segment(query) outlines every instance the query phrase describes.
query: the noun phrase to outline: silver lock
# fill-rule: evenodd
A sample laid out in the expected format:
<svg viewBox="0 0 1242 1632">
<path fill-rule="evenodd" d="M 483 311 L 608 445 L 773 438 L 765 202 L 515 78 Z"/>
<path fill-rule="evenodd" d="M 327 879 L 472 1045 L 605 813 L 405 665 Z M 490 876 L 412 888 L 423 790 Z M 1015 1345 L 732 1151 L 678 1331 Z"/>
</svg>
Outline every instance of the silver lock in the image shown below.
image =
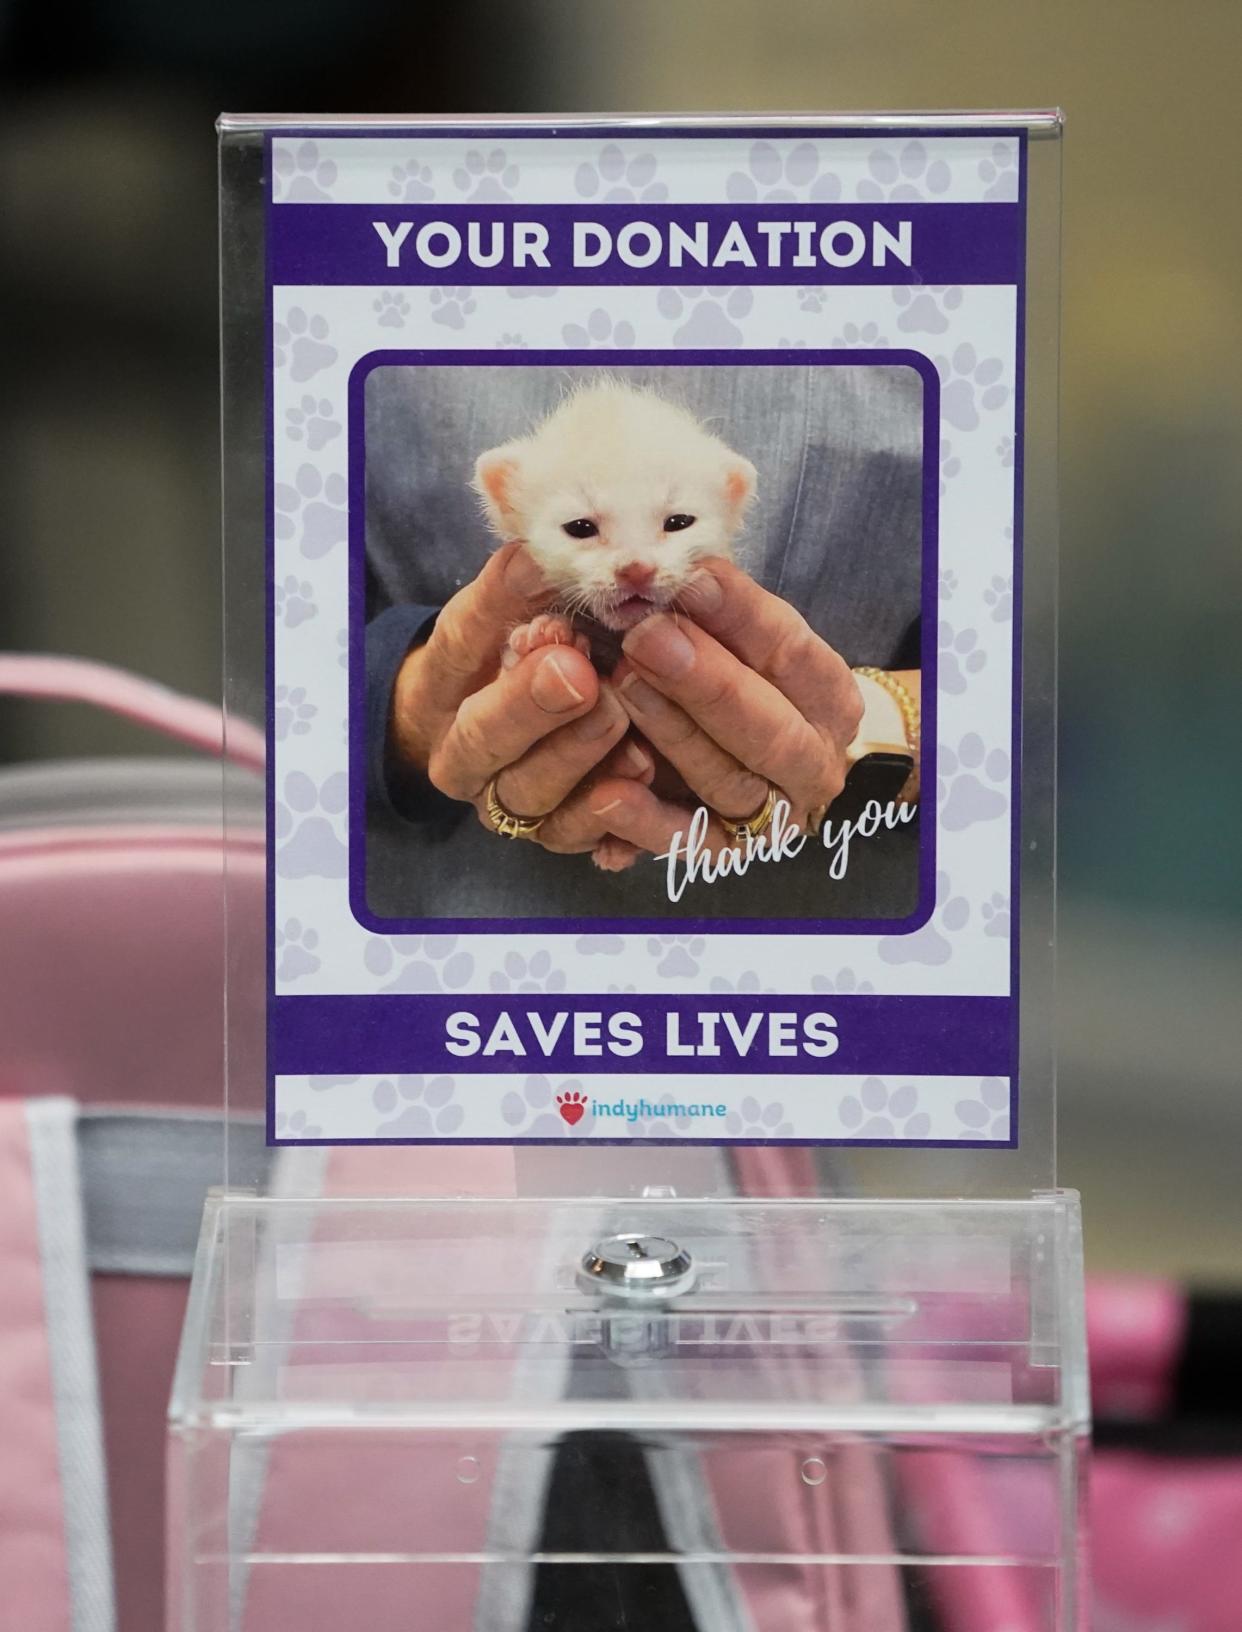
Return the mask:
<svg viewBox="0 0 1242 1632">
<path fill-rule="evenodd" d="M 691 1254 L 672 1240 L 639 1232 L 623 1232 L 600 1241 L 583 1256 L 578 1274 L 579 1287 L 596 1294 L 630 1303 L 663 1301 L 688 1292 L 694 1284 L 695 1270 Z"/>
</svg>

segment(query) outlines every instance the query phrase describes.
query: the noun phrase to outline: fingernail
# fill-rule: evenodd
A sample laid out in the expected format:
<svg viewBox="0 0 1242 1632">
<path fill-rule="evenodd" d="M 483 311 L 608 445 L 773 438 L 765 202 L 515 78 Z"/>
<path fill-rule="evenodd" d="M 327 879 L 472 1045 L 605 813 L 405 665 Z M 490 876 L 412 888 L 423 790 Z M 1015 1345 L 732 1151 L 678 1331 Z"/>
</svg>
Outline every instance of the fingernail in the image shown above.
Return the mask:
<svg viewBox="0 0 1242 1632">
<path fill-rule="evenodd" d="M 692 643 L 670 618 L 662 615 L 654 615 L 645 619 L 631 630 L 622 643 L 623 650 L 633 659 L 656 674 L 671 679 L 683 677 L 694 664 L 696 653 Z"/>
<path fill-rule="evenodd" d="M 547 587 L 540 567 L 524 548 L 519 547 L 506 565 L 504 574 L 507 587 L 515 594 L 522 597 L 533 597 Z"/>
<path fill-rule="evenodd" d="M 708 569 L 697 569 L 688 579 L 678 601 L 692 611 L 711 612 L 719 608 L 723 599 L 723 589 L 718 579 Z"/>
<path fill-rule="evenodd" d="M 638 774 L 642 775 L 653 768 L 653 762 L 648 754 L 635 743 L 631 742 L 626 745 L 625 758 Z"/>
<path fill-rule="evenodd" d="M 505 670 L 509 670 L 515 667 L 520 660 L 520 654 L 510 645 L 504 649 L 501 659 L 501 668 Z"/>
<path fill-rule="evenodd" d="M 602 816 L 612 811 L 622 804 L 622 798 L 617 798 L 602 806 L 592 806 L 592 813 L 597 816 Z"/>
<path fill-rule="evenodd" d="M 640 712 L 649 712 L 660 704 L 660 694 L 634 671 L 630 671 L 623 680 L 618 689 L 623 694 L 626 706 Z"/>
<path fill-rule="evenodd" d="M 585 697 L 573 684 L 566 672 L 568 665 L 559 648 L 551 648 L 539 664 L 531 683 L 531 696 L 539 707 L 550 713 L 564 712 L 585 702 Z"/>
</svg>

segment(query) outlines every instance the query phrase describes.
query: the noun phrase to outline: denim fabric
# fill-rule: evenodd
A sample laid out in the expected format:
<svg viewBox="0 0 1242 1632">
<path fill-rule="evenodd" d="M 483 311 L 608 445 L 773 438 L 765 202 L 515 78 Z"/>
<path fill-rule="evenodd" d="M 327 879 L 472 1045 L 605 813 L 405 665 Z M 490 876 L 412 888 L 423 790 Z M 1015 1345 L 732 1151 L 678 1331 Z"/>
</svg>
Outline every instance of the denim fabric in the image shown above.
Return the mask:
<svg viewBox="0 0 1242 1632">
<path fill-rule="evenodd" d="M 758 467 L 759 490 L 738 558 L 766 586 L 791 601 L 850 664 L 892 665 L 919 616 L 922 536 L 922 379 L 908 366 L 810 365 L 792 360 L 786 365 L 610 367 L 608 372 L 679 400 Z M 368 812 L 368 901 L 379 917 L 721 917 L 901 917 L 912 911 L 916 890 L 915 828 L 860 844 L 845 881 L 830 881 L 822 854 L 811 844 L 795 862 L 755 869 L 745 879 L 690 889 L 677 908 L 665 900 L 662 868 L 641 862 L 624 874 L 600 875 L 585 858 L 549 856 L 528 843 L 517 847 L 486 833 L 467 809 L 456 826 L 404 821 L 373 783 Z M 437 606 L 475 576 L 494 543 L 469 484 L 476 454 L 533 426 L 588 369 L 458 365 L 382 367 L 368 377 L 366 392 L 366 511 L 368 619 L 392 608 Z M 368 707 L 372 736 L 387 712 L 387 699 Z M 379 743 L 371 741 L 367 761 L 376 765 Z"/>
</svg>

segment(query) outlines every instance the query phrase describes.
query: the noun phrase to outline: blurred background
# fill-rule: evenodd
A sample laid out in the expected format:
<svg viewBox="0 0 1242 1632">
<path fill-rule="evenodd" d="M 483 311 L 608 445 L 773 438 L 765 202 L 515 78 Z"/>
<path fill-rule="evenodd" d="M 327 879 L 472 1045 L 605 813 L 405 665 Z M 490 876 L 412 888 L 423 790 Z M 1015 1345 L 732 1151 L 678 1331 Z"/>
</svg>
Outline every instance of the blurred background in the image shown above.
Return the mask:
<svg viewBox="0 0 1242 1632">
<path fill-rule="evenodd" d="M 1242 11 L 1236 0 L 1052 0 L 1023 8 L 971 0 L 780 0 L 628 0 L 626 6 L 545 0 L 424 6 L 376 0 L 217 0 L 211 7 L 140 0 L 0 3 L 0 286 L 6 323 L 0 647 L 71 652 L 123 664 L 201 696 L 218 696 L 219 601 L 214 118 L 219 111 L 859 110 L 1063 106 L 1069 118 L 1064 177 L 1061 651 L 1061 1179 L 1085 1190 L 1090 1268 L 1164 1270 L 1204 1286 L 1242 1283 L 1242 1107 L 1237 1066 L 1242 985 L 1239 700 L 1242 695 L 1242 404 L 1239 283 L 1242 231 L 1232 150 Z M 0 716 L 0 761 L 150 749 L 148 740 L 74 710 L 8 706 Z M 64 344 L 67 322 L 86 313 L 88 340 Z"/>
</svg>

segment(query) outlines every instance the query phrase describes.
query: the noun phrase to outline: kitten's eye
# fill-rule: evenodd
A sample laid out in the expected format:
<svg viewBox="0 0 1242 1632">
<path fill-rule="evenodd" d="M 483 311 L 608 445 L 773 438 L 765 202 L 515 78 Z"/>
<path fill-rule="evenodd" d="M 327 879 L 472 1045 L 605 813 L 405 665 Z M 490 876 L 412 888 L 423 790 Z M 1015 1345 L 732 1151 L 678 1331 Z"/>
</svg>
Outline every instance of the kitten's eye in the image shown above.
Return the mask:
<svg viewBox="0 0 1242 1632">
<path fill-rule="evenodd" d="M 695 523 L 696 517 L 681 513 L 677 513 L 666 517 L 663 523 L 663 531 L 667 533 L 677 532 L 687 529 Z"/>
<path fill-rule="evenodd" d="M 563 524 L 563 531 L 572 538 L 580 540 L 587 539 L 598 535 L 599 529 L 595 523 L 587 518 L 579 518 Z"/>
</svg>

